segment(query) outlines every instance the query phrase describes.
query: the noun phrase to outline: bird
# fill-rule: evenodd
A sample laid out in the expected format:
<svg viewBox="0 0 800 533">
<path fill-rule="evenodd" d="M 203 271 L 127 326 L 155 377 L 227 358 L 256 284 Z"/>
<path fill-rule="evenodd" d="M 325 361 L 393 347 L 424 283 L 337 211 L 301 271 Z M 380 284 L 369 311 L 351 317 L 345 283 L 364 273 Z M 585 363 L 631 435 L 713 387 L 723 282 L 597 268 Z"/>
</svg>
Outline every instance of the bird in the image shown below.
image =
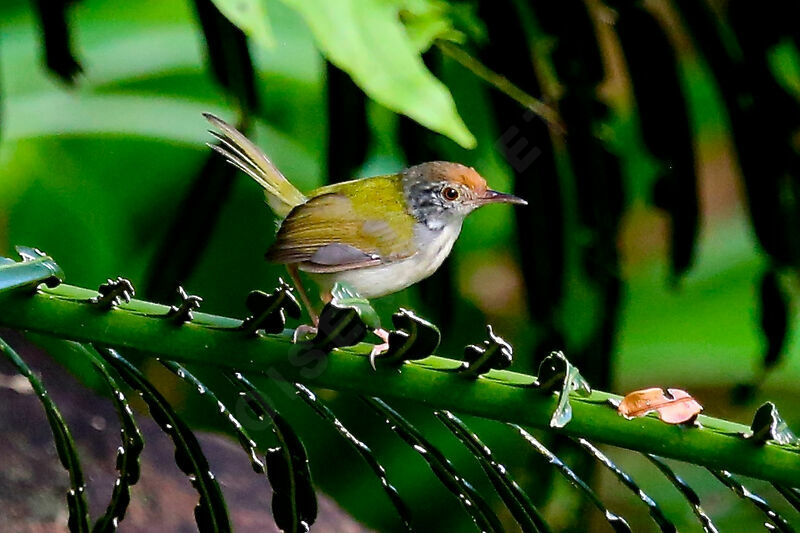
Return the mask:
<svg viewBox="0 0 800 533">
<path fill-rule="evenodd" d="M 260 148 L 234 127 L 211 113 L 202 114 L 216 130 L 209 130 L 218 143 L 206 143 L 233 165 L 252 178 L 263 188 L 268 205 L 279 219 L 278 233 L 265 255 L 268 261 L 285 265 L 304 305 L 316 327 L 319 320 L 299 275 L 300 270 L 319 286 L 322 301 L 326 303 L 331 300 L 331 290 L 336 282 L 345 282 L 365 299 L 378 298 L 404 289 L 432 275 L 450 254 L 466 216 L 482 206 L 499 203 L 527 205 L 522 198 L 489 189 L 485 179 L 473 168 L 454 162 L 436 161 L 421 163 L 392 174 L 369 177 L 324 186 L 304 194 L 287 179 Z M 378 349 L 388 348 L 388 331 L 374 331 L 384 342 Z"/>
</svg>

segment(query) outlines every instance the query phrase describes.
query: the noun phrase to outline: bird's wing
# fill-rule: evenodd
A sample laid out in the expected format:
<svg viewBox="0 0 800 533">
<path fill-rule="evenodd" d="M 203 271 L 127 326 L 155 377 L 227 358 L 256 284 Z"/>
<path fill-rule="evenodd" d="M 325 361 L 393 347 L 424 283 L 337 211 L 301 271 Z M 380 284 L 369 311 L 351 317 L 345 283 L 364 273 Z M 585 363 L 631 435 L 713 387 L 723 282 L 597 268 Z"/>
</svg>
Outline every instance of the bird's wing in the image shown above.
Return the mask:
<svg viewBox="0 0 800 533">
<path fill-rule="evenodd" d="M 414 219 L 406 213 L 399 200 L 379 210 L 371 207 L 355 209 L 353 199 L 346 189 L 339 192 L 324 193 L 293 209 L 282 223 L 274 243 L 267 253 L 267 260 L 279 263 L 300 263 L 302 270 L 313 272 L 337 272 L 367 267 L 408 258 L 416 252 L 413 240 L 413 229 Z"/>
</svg>

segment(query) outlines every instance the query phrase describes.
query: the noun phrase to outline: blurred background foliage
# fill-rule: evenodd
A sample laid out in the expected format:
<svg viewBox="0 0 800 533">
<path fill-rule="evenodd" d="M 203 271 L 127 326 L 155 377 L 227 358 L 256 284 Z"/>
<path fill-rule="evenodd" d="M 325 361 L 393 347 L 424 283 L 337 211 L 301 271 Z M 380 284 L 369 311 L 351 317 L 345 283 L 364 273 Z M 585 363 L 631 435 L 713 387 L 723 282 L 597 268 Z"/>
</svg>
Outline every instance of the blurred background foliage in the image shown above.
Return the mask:
<svg viewBox="0 0 800 533">
<path fill-rule="evenodd" d="M 11 256 L 14 244 L 37 245 L 58 260 L 72 284 L 92 287 L 117 274 L 132 279 L 141 296 L 170 303 L 177 283 L 203 297 L 205 311 L 243 317 L 245 295 L 254 288 L 270 289 L 285 271 L 262 260 L 276 226 L 257 186 L 210 153 L 202 110 L 239 122 L 303 191 L 331 181 L 388 172 L 432 158 L 454 160 L 476 167 L 497 190 L 511 190 L 531 201 L 527 209 L 490 208 L 469 217 L 452 256 L 439 273 L 419 286 L 375 302 L 385 321 L 398 306 L 409 306 L 444 327 L 443 353 L 459 354 L 465 344 L 482 340 L 485 322 L 514 344 L 517 369 L 529 371 L 552 349 L 563 349 L 596 387 L 619 392 L 654 385 L 688 388 L 713 414 L 747 421 L 757 400 L 774 399 L 792 426 L 800 423 L 797 299 L 800 288 L 800 41 L 798 8 L 790 3 L 595 0 L 558 2 L 316 1 L 215 2 L 235 21 L 243 22 L 250 40 L 222 16 L 210 0 L 96 0 L 41 2 L 4 0 L 0 10 L 0 255 Z M 317 484 L 360 521 L 385 531 L 399 525 L 357 458 L 329 430 L 319 430 L 311 415 L 287 401 L 283 407 L 305 435 Z M 354 428 L 370 436 L 412 508 L 455 529 L 469 525 L 464 513 L 444 514 L 437 509 L 452 497 L 435 484 L 423 466 L 373 420 L 358 417 L 353 398 L 331 398 Z M 717 497 L 714 480 L 690 476 L 721 527 L 757 520 L 749 509 L 731 505 L 733 496 Z M 647 465 L 620 460 L 680 524 L 684 504 L 661 479 L 648 486 Z M 576 507 L 557 480 L 542 498 L 554 523 L 571 524 Z M 153 372 L 188 416 L 205 426 L 204 409 L 164 374 Z M 547 122 L 507 95 L 509 85 L 555 108 L 560 118 Z M 457 462 L 468 457 L 430 416 L 416 420 Z M 520 456 L 512 466 L 524 482 L 538 483 L 536 460 Z M 613 481 L 600 477 L 601 492 L 622 507 L 634 505 L 615 493 Z M 475 75 L 480 68 L 492 69 L 503 92 Z M 503 435 L 487 426 L 487 441 L 503 450 Z M 89 370 L 73 366 L 74 373 L 93 385 Z"/>
</svg>

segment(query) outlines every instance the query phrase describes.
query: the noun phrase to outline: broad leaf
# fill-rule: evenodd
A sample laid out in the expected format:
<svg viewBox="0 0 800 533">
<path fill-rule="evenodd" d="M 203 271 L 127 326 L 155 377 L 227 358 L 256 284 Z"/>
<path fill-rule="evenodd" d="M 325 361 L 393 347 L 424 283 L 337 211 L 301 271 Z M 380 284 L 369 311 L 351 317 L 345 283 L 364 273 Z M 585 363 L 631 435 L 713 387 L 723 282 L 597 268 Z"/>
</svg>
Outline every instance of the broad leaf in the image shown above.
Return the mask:
<svg viewBox="0 0 800 533">
<path fill-rule="evenodd" d="M 373 99 L 396 112 L 407 115 L 430 129 L 446 135 L 466 148 L 476 147 L 476 141 L 458 114 L 452 97 L 445 85 L 435 78 L 425 66 L 418 50 L 425 47 L 419 40 L 420 32 L 415 30 L 413 39 L 400 20 L 399 14 L 406 6 L 406 2 L 396 0 L 391 2 L 378 0 L 341 0 L 334 2 L 327 0 L 282 0 L 301 14 L 313 33 L 320 49 L 327 59 L 350 75 L 357 84 Z M 425 31 L 426 36 L 432 36 L 431 31 Z"/>
</svg>

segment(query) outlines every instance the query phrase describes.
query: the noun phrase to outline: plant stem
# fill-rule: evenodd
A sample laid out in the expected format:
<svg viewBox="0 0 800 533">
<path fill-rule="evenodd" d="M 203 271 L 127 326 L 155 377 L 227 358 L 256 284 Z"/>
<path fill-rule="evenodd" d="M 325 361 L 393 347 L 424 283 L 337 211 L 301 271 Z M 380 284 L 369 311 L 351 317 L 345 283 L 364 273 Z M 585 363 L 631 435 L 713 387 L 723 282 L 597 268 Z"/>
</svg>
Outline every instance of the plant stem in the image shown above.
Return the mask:
<svg viewBox="0 0 800 533">
<path fill-rule="evenodd" d="M 460 361 L 436 357 L 394 368 L 380 367 L 375 372 L 370 368 L 367 357 L 371 346 L 363 344 L 322 357 L 292 343 L 288 335 L 252 337 L 237 331 L 219 328 L 236 328 L 242 321 L 197 312 L 194 321 L 182 325 L 154 316 L 167 313 L 169 307 L 135 300 L 106 312 L 86 302 L 97 292 L 70 286 L 63 285 L 34 295 L 14 291 L 0 294 L 0 325 L 68 339 L 122 349 L 131 349 L 187 364 L 206 365 L 233 371 L 248 371 L 257 385 L 262 386 L 270 381 L 287 381 L 287 394 L 294 394 L 293 382 L 364 395 L 415 401 L 439 410 L 445 409 L 525 426 L 547 428 L 558 398 L 524 386 L 535 381 L 532 376 L 506 371 L 494 371 L 478 379 L 466 379 L 441 370 L 460 366 Z M 607 400 L 619 397 L 595 390 L 589 397 L 572 397 L 573 418 L 564 428 L 552 431 L 688 462 L 794 486 L 800 478 L 800 456 L 796 447 L 768 444 L 759 446 L 740 437 L 739 433 L 748 430 L 747 426 L 705 416 L 698 419 L 702 427 L 694 428 L 666 424 L 651 416 L 630 420 L 620 417 Z"/>
</svg>

